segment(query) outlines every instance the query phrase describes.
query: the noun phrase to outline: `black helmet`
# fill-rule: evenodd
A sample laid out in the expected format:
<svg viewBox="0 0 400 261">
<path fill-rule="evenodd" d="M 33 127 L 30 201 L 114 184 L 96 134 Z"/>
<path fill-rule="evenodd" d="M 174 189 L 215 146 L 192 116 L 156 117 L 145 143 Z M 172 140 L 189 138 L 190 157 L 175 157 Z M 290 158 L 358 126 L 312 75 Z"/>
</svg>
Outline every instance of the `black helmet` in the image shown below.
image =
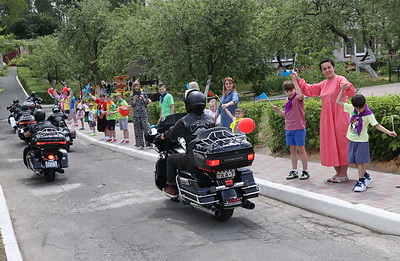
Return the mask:
<svg viewBox="0 0 400 261">
<path fill-rule="evenodd" d="M 34 97 L 36 94 L 35 90 L 34 92 L 33 90 L 30 95 L 32 97 Z"/>
<path fill-rule="evenodd" d="M 42 109 L 38 109 L 36 110 L 35 110 L 33 114 L 35 118 L 36 122 L 44 121 L 46 116 L 45 111 Z"/>
<path fill-rule="evenodd" d="M 15 104 L 19 103 L 19 99 L 18 98 L 14 98 L 13 103 L 14 104 Z"/>
<path fill-rule="evenodd" d="M 52 110 L 53 113 L 58 112 L 60 112 L 61 108 L 60 110 L 60 107 L 57 105 L 53 107 Z"/>
<path fill-rule="evenodd" d="M 188 92 L 185 100 L 185 104 L 186 112 L 189 113 L 193 112 L 197 114 L 202 114 L 204 110 L 206 107 L 206 97 L 201 91 L 193 89 Z"/>
</svg>

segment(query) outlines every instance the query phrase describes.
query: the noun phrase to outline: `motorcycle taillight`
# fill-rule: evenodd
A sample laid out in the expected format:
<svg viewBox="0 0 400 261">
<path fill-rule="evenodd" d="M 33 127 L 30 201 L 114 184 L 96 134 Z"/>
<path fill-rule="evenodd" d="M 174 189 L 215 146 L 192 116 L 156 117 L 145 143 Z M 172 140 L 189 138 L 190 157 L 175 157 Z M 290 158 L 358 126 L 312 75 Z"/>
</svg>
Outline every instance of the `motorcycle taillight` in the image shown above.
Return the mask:
<svg viewBox="0 0 400 261">
<path fill-rule="evenodd" d="M 247 155 L 247 160 L 254 160 L 255 158 L 255 154 L 253 153 Z"/>
<path fill-rule="evenodd" d="M 52 154 L 48 154 L 47 157 L 48 160 L 54 160 L 55 158 L 56 157 Z"/>
<path fill-rule="evenodd" d="M 212 167 L 219 166 L 220 164 L 220 160 L 218 159 L 215 159 L 211 160 L 206 160 L 206 165 Z"/>
</svg>

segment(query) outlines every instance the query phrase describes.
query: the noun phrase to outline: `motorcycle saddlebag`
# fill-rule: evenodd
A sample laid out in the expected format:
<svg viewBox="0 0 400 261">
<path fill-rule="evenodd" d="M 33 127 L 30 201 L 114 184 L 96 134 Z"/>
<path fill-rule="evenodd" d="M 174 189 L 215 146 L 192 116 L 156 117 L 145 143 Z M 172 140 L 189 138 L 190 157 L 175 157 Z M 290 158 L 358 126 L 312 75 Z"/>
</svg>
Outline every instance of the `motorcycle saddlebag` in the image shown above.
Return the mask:
<svg viewBox="0 0 400 261">
<path fill-rule="evenodd" d="M 235 176 L 235 182 L 240 182 L 244 181 L 248 183 L 248 185 L 244 187 L 241 187 L 239 191 L 240 196 L 248 198 L 251 198 L 258 197 L 259 193 L 259 189 L 257 184 L 255 182 L 253 173 L 249 168 L 243 167 L 244 168 L 240 168 L 236 169 Z"/>
<path fill-rule="evenodd" d="M 75 139 L 76 137 L 76 131 L 75 130 L 71 130 L 70 132 L 70 136 L 71 140 Z"/>
<path fill-rule="evenodd" d="M 60 166 L 62 168 L 67 168 L 68 166 L 68 154 L 66 150 L 64 149 L 60 149 L 58 153 Z"/>
<path fill-rule="evenodd" d="M 251 165 L 254 159 L 254 150 L 252 144 L 247 141 L 245 136 L 237 135 L 232 133 L 227 129 L 223 127 L 219 127 L 210 129 L 203 132 L 194 140 L 188 146 L 189 159 L 192 160 L 195 165 L 203 169 L 214 171 L 233 169 L 239 168 Z"/>
</svg>

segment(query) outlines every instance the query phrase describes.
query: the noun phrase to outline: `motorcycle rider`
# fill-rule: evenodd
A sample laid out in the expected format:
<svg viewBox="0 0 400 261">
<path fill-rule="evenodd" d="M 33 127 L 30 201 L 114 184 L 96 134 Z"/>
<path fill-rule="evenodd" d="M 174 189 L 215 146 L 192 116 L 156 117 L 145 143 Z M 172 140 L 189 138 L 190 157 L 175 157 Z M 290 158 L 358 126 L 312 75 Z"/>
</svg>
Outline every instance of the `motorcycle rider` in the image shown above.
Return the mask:
<svg viewBox="0 0 400 261">
<path fill-rule="evenodd" d="M 57 105 L 53 107 L 52 110 L 53 113 L 49 116 L 47 120 L 51 122 L 54 126 L 59 127 L 63 127 L 67 126 L 65 122 L 65 119 L 67 119 L 67 115 L 66 115 L 63 113 L 58 105 Z"/>
<path fill-rule="evenodd" d="M 206 97 L 198 90 L 193 89 L 186 93 L 185 107 L 188 114 L 177 121 L 175 125 L 161 135 L 159 139 L 173 140 L 179 137 L 183 137 L 187 145 L 194 139 L 196 138 L 198 134 L 205 130 L 215 126 L 214 120 L 209 115 L 204 113 L 204 109 L 206 108 Z M 163 188 L 163 192 L 169 197 L 174 198 L 178 195 L 177 187 L 175 178 L 177 173 L 177 168 L 186 168 L 188 165 L 188 158 L 187 153 L 177 153 L 175 154 L 168 155 L 167 162 L 167 186 Z"/>
<path fill-rule="evenodd" d="M 32 113 L 32 112 L 27 104 L 23 103 L 21 106 L 21 110 L 17 113 L 16 117 L 16 121 L 18 121 L 21 116 L 24 115 L 31 115 Z"/>
<path fill-rule="evenodd" d="M 42 109 L 39 109 L 35 110 L 34 115 L 36 123 L 31 125 L 28 131 L 23 135 L 27 138 L 31 137 L 38 132 L 46 128 L 50 128 L 55 129 L 55 127 L 50 121 L 46 120 L 45 121 L 46 116 L 45 111 Z M 28 167 L 26 159 L 26 157 L 29 151 L 34 149 L 30 143 L 29 143 L 27 147 L 25 148 L 23 152 L 23 156 L 24 164 Z M 61 173 L 65 172 L 64 171 L 63 169 L 58 169 L 57 171 Z"/>
<path fill-rule="evenodd" d="M 36 92 L 34 91 L 32 91 L 30 95 L 30 97 L 28 97 L 26 101 L 30 101 L 36 104 L 40 104 L 42 101 L 42 99 L 36 96 Z"/>
<path fill-rule="evenodd" d="M 14 98 L 13 100 L 13 104 L 7 107 L 7 111 L 8 110 L 13 113 L 13 111 L 14 113 L 16 108 L 21 108 L 21 105 L 19 104 L 19 100 L 18 98 Z"/>
<path fill-rule="evenodd" d="M 8 119 L 11 126 L 15 129 L 17 128 L 16 121 L 17 116 L 18 114 L 21 110 L 21 105 L 19 104 L 19 100 L 18 98 L 14 98 L 13 100 L 13 104 L 7 107 L 7 110 L 9 110 L 11 114 L 10 115 Z"/>
</svg>

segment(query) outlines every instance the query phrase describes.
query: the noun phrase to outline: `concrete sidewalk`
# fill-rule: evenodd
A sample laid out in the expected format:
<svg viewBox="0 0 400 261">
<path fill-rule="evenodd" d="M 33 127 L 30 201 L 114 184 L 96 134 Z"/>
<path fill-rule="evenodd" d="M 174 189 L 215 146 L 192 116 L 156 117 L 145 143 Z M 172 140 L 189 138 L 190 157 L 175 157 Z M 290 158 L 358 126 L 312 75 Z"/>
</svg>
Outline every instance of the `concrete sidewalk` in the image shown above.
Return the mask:
<svg viewBox="0 0 400 261">
<path fill-rule="evenodd" d="M 400 188 L 394 187 L 400 184 L 400 175 L 370 171 L 375 183 L 363 193 L 356 193 L 351 190 L 358 178 L 357 169 L 349 168 L 349 182 L 338 184 L 329 183 L 325 180 L 334 175 L 333 168 L 324 167 L 317 163 L 309 162 L 309 167 L 311 178 L 307 180 L 289 180 L 285 179 L 291 165 L 289 159 L 256 154 L 256 158 L 251 168 L 260 187 L 261 194 L 311 211 L 363 226 L 375 231 L 386 234 L 400 235 Z M 116 127 L 117 142 L 111 143 L 102 140 L 104 133 L 97 133 L 97 136 L 89 136 L 87 124 L 84 130 L 77 130 L 78 138 L 84 139 L 96 145 L 118 152 L 124 153 L 131 156 L 147 160 L 153 163 L 157 160 L 158 154 L 151 148 L 140 150 L 135 147 L 133 131 L 133 124 L 129 122 L 130 144 L 120 144 L 122 137 L 122 132 Z M 398 84 L 396 88 L 400 89 Z"/>
</svg>

